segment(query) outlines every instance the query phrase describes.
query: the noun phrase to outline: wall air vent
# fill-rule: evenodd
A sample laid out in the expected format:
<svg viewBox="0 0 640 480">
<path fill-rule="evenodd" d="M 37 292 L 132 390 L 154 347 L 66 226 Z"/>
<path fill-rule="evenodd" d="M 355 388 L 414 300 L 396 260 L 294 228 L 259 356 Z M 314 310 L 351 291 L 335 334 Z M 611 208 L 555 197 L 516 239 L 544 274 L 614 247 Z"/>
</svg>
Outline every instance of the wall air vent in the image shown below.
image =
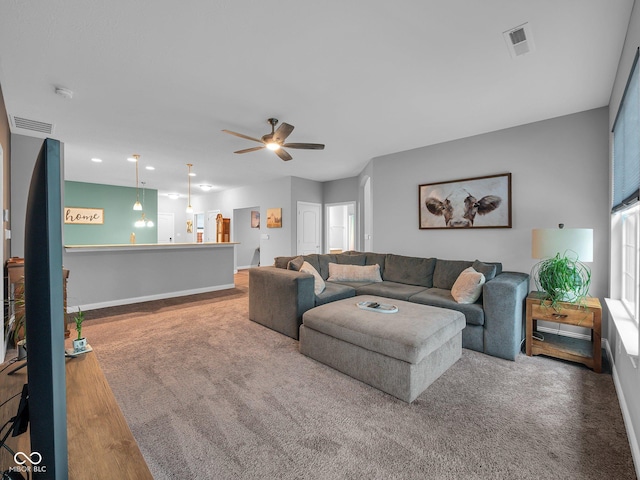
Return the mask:
<svg viewBox="0 0 640 480">
<path fill-rule="evenodd" d="M 504 37 L 511 56 L 513 58 L 533 52 L 535 49 L 530 25 L 527 23 L 503 32 Z"/>
<path fill-rule="evenodd" d="M 30 132 L 34 132 L 42 134 L 49 135 L 53 133 L 54 128 L 53 124 L 34 120 L 28 119 L 22 117 L 14 116 L 10 116 L 12 120 L 13 126 L 16 129 L 22 130 L 26 130 Z M 14 132 L 17 133 L 22 133 L 20 132 Z"/>
</svg>

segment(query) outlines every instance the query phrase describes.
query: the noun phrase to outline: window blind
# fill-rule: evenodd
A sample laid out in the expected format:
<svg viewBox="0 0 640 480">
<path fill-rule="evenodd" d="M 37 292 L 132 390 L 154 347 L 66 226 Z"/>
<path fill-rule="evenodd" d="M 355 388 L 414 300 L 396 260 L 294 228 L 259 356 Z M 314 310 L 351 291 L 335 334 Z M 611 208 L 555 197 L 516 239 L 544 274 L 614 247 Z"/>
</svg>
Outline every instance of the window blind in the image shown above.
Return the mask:
<svg viewBox="0 0 640 480">
<path fill-rule="evenodd" d="M 637 66 L 638 62 L 638 52 L 637 50 L 630 74 L 613 127 L 613 189 L 612 212 L 616 212 L 636 203 L 640 200 L 639 196 L 640 186 L 640 91 L 639 74 Z"/>
</svg>

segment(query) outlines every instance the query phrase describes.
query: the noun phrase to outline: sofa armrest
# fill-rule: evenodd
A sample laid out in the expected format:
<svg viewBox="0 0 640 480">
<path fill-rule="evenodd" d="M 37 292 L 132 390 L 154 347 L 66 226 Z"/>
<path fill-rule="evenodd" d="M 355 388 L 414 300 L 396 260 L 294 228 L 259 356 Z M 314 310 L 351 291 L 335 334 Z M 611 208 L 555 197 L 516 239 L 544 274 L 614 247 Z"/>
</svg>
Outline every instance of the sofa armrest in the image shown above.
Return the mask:
<svg viewBox="0 0 640 480">
<path fill-rule="evenodd" d="M 485 314 L 484 337 L 484 351 L 488 354 L 514 361 L 520 351 L 523 337 L 523 324 L 525 301 L 529 288 L 529 274 L 514 272 L 503 272 L 483 286 L 483 306 Z"/>
<path fill-rule="evenodd" d="M 295 339 L 299 337 L 299 327 L 302 321 L 302 314 L 315 306 L 314 277 L 310 274 L 268 266 L 249 269 L 249 319 Z"/>
</svg>

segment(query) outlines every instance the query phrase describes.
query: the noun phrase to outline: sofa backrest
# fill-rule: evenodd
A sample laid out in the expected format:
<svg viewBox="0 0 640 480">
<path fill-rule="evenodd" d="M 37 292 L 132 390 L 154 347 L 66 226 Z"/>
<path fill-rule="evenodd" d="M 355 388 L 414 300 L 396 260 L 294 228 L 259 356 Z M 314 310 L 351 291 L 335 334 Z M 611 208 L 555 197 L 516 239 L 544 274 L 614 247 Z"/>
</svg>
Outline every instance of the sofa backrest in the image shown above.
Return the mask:
<svg viewBox="0 0 640 480">
<path fill-rule="evenodd" d="M 497 262 L 490 263 L 477 260 L 473 261 L 449 260 L 367 252 L 348 251 L 340 254 L 311 254 L 302 256 L 302 259 L 312 265 L 320 274 L 325 281 L 329 275 L 329 263 L 357 265 L 379 265 L 381 275 L 383 280 L 412 285 L 441 288 L 450 290 L 461 272 L 470 266 L 484 274 L 487 282 L 502 272 L 502 264 Z M 274 266 L 287 269 L 290 261 L 298 258 L 297 256 L 275 257 Z"/>
<path fill-rule="evenodd" d="M 383 276 L 383 280 L 412 285 L 423 286 L 429 288 L 433 287 L 433 281 L 434 269 L 436 265 L 436 258 L 425 258 L 404 256 L 392 254 L 387 254 L 385 261 L 385 268 Z"/>
</svg>

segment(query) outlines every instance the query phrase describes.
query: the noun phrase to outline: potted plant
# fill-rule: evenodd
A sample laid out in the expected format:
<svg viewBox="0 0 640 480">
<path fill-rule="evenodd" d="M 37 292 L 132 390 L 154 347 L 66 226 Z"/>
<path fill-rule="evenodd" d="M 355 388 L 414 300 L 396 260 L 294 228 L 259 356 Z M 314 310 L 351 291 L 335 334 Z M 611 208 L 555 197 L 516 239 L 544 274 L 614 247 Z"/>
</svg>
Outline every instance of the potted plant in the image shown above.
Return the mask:
<svg viewBox="0 0 640 480">
<path fill-rule="evenodd" d="M 82 324 L 84 320 L 84 312 L 78 307 L 78 311 L 74 318 L 76 325 L 76 330 L 78 334 L 77 339 L 73 339 L 73 346 L 74 352 L 81 352 L 85 350 L 87 342 L 86 343 L 86 338 L 82 337 Z"/>
<path fill-rule="evenodd" d="M 591 273 L 588 267 L 579 261 L 576 255 L 570 255 L 567 250 L 562 256 L 559 252 L 554 257 L 543 260 L 533 267 L 532 276 L 537 290 L 545 292 L 545 299 L 550 301 L 550 305 L 556 310 L 560 302 L 581 303 L 588 295 L 591 279 Z"/>
</svg>

